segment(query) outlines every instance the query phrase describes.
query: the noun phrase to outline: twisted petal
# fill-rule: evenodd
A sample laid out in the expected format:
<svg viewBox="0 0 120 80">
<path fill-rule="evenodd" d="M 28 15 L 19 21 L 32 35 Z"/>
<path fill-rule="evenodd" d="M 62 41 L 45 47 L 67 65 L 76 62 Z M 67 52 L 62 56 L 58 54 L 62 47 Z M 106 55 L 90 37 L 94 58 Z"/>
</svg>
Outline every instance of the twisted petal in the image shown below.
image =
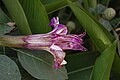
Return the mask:
<svg viewBox="0 0 120 80">
<path fill-rule="evenodd" d="M 62 35 L 66 35 L 68 31 L 66 26 L 61 24 L 58 25 L 50 32 L 47 34 L 57 34 Z"/>
<path fill-rule="evenodd" d="M 63 35 L 67 34 L 68 30 L 66 26 L 62 24 L 59 24 L 59 20 L 57 16 L 57 18 L 53 17 L 55 18 L 52 18 L 50 23 L 49 26 L 53 26 L 55 28 L 50 32 L 47 34 L 56 34 Z"/>
<path fill-rule="evenodd" d="M 58 25 L 59 23 L 59 19 L 60 18 L 56 17 L 57 18 L 53 17 L 50 22 L 49 26 L 53 26 L 54 27 Z"/>
</svg>

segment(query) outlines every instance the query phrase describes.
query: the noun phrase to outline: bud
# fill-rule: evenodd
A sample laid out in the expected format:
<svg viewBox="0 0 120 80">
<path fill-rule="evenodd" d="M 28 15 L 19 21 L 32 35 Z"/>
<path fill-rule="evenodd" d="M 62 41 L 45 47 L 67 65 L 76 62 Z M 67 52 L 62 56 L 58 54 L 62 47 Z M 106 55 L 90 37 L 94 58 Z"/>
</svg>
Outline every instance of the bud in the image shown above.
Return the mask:
<svg viewBox="0 0 120 80">
<path fill-rule="evenodd" d="M 71 31 L 75 29 L 75 23 L 72 21 L 68 21 L 66 25 L 68 27 L 69 31 Z"/>
<path fill-rule="evenodd" d="M 115 18 L 116 12 L 113 8 L 108 8 L 104 10 L 106 11 L 103 12 L 103 17 L 107 19 L 108 20 L 112 19 L 114 16 Z"/>
</svg>

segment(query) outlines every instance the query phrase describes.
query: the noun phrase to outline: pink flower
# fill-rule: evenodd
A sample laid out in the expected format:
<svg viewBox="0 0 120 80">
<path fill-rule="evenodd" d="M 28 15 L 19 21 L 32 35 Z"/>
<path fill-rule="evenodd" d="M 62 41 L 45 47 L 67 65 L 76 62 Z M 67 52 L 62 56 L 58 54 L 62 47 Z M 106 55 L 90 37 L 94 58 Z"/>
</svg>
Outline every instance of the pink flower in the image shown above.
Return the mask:
<svg viewBox="0 0 120 80">
<path fill-rule="evenodd" d="M 75 35 L 70 34 L 66 35 L 68 31 L 66 26 L 61 24 L 59 24 L 58 16 L 57 18 L 53 17 L 55 18 L 52 18 L 50 23 L 49 26 L 53 26 L 54 28 L 51 32 L 44 34 L 42 34 L 30 35 L 24 38 L 23 37 L 24 42 L 28 43 L 27 44 L 23 46 L 26 48 L 33 50 L 45 50 L 51 53 L 54 57 L 54 63 L 55 61 L 54 67 L 56 68 L 60 68 L 64 65 L 68 63 L 64 60 L 66 54 L 65 53 L 63 50 L 77 50 L 84 51 L 88 50 L 86 48 L 82 46 L 83 42 L 83 41 L 82 37 L 85 36 L 86 33 L 80 34 L 81 35 L 77 35 L 73 34 Z"/>
</svg>

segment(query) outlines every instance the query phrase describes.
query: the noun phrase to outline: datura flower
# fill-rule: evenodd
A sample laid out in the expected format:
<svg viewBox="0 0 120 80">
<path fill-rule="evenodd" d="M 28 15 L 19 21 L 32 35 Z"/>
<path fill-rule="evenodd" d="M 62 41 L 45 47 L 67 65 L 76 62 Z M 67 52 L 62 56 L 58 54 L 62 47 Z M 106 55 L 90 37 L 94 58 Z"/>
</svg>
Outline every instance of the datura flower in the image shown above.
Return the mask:
<svg viewBox="0 0 120 80">
<path fill-rule="evenodd" d="M 53 26 L 54 28 L 51 32 L 44 34 L 39 34 L 24 36 L 16 36 L 18 37 L 8 36 L 0 37 L 0 39 L 2 43 L 0 43 L 0 45 L 4 46 L 13 47 L 20 47 L 29 49 L 34 50 L 45 50 L 51 53 L 54 57 L 54 68 L 60 68 L 64 65 L 68 63 L 64 60 L 66 54 L 65 54 L 64 50 L 77 50 L 84 51 L 88 50 L 86 48 L 81 45 L 83 45 L 83 41 L 82 36 L 83 38 L 86 34 L 85 32 L 82 34 L 77 35 L 73 34 L 67 34 L 68 31 L 66 26 L 62 24 L 59 24 L 59 19 L 54 17 L 54 18 L 51 19 L 49 26 Z"/>
<path fill-rule="evenodd" d="M 66 35 L 68 31 L 66 26 L 62 24 L 59 24 L 58 16 L 57 18 L 53 17 L 55 18 L 52 18 L 50 23 L 49 26 L 53 26 L 54 28 L 51 32 L 44 34 L 42 34 L 30 35 L 24 38 L 23 37 L 23 41 L 27 43 L 27 44 L 24 45 L 24 47 L 29 49 L 36 50 L 45 50 L 51 53 L 54 57 L 54 63 L 55 61 L 54 67 L 56 68 L 60 68 L 67 63 L 64 59 L 65 57 L 65 52 L 62 50 L 77 50 L 84 51 L 88 50 L 86 48 L 82 46 L 83 42 L 83 41 L 82 37 L 85 36 L 86 33 L 85 32 L 82 34 L 78 35 L 70 34 Z"/>
</svg>

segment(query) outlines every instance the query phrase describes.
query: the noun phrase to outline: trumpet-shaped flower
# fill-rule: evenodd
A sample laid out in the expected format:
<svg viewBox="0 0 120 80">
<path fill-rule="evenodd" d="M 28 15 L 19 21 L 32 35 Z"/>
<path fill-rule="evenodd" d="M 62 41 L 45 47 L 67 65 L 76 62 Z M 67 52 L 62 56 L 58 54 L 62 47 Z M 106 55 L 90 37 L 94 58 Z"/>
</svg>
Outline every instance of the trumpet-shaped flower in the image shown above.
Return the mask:
<svg viewBox="0 0 120 80">
<path fill-rule="evenodd" d="M 54 28 L 51 32 L 44 34 L 28 35 L 28 36 L 23 38 L 23 41 L 27 43 L 27 44 L 24 45 L 24 47 L 29 49 L 36 50 L 46 50 L 51 53 L 54 57 L 54 63 L 55 61 L 54 66 L 56 68 L 60 68 L 67 63 L 64 59 L 65 57 L 65 52 L 62 50 L 77 50 L 84 51 L 88 50 L 86 48 L 82 46 L 83 42 L 83 41 L 82 37 L 85 36 L 85 33 L 79 35 L 71 34 L 67 34 L 68 31 L 66 26 L 62 24 L 59 24 L 58 16 L 57 18 L 53 17 L 55 18 L 52 18 L 50 23 L 49 26 L 53 26 Z"/>
</svg>

